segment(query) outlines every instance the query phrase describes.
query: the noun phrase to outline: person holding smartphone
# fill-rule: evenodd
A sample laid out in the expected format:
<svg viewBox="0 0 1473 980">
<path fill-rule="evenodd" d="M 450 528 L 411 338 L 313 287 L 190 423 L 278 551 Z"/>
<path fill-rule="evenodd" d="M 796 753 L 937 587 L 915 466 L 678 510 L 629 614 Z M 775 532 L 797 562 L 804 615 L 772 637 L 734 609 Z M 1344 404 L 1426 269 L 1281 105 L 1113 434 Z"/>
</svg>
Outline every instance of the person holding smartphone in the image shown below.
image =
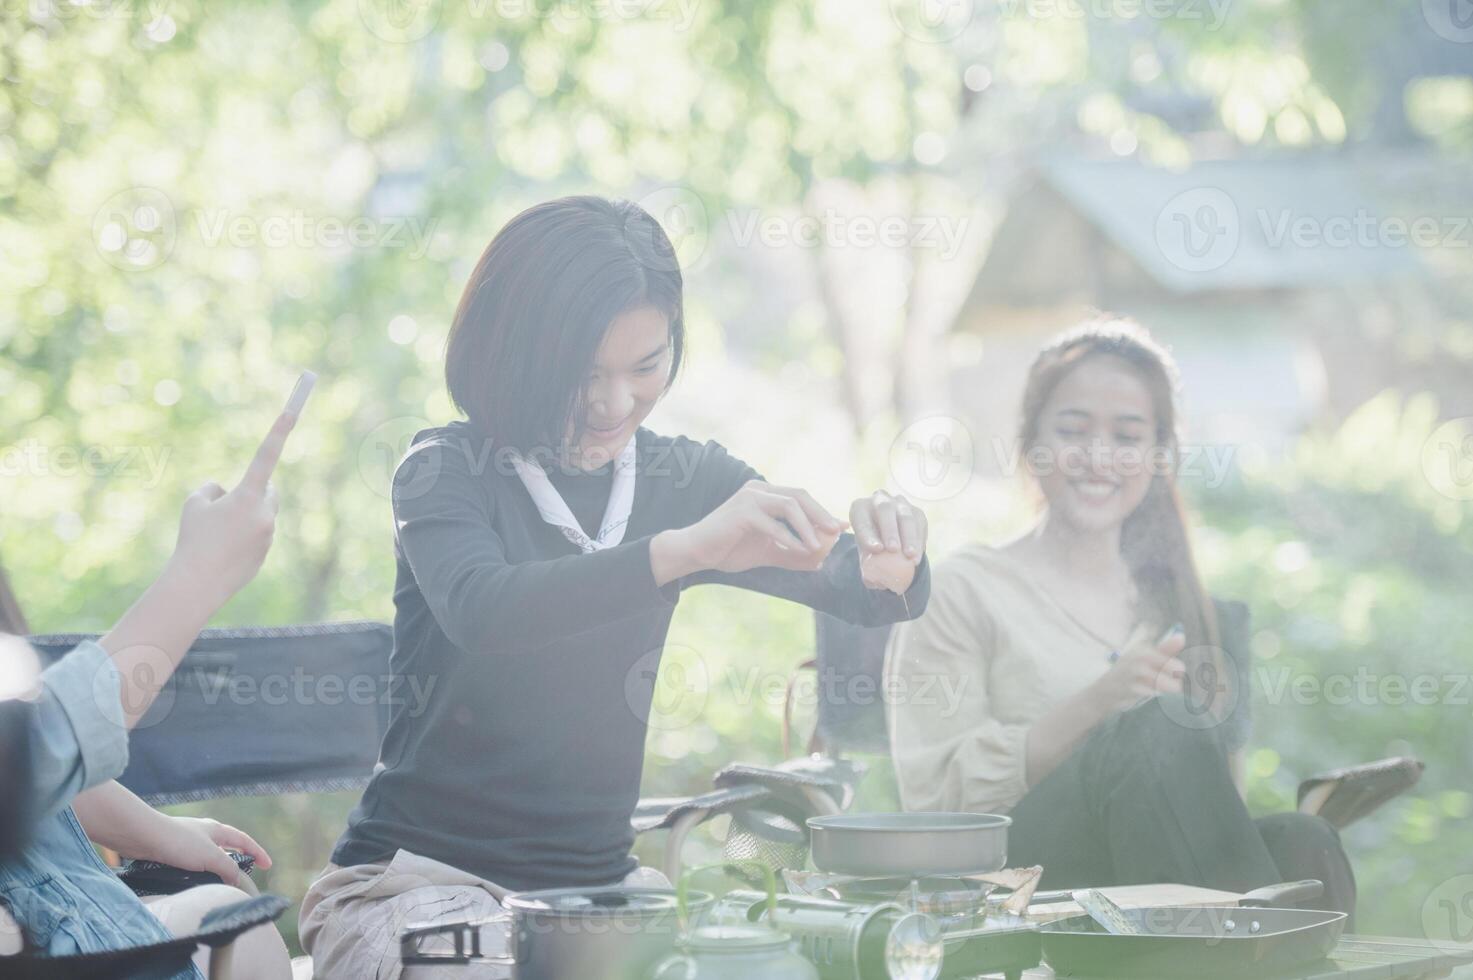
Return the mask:
<svg viewBox="0 0 1473 980">
<path fill-rule="evenodd" d="M 159 942 L 194 931 L 209 911 L 248 897 L 237 887 L 238 870 L 225 847 L 251 855 L 261 867 L 270 867 L 270 856 L 244 832 L 212 820 L 169 816 L 154 810 L 114 780 L 126 766 L 128 732 L 144 714 L 212 615 L 257 574 L 272 543 L 278 500 L 269 479 L 296 419 L 295 410 L 281 414 L 239 484 L 230 490 L 208 482 L 186 500 L 175 549 L 161 575 L 105 636 L 76 648 L 39 673 L 25 702 L 25 781 L 26 818 L 19 846 L 0 860 L 0 907 L 10 920 L 0 932 L 0 955 L 24 951 L 42 957 L 107 951 Z M 127 856 L 218 875 L 224 882 L 140 901 L 97 856 L 94 842 Z M 233 944 L 228 977 L 283 979 L 292 975 L 285 945 L 273 925 L 265 924 L 242 934 Z M 0 633 L 0 654 L 12 665 L 36 657 L 22 637 Z M 208 972 L 211 952 L 201 949 L 187 975 L 198 979 Z M 7 618 L 11 627 L 24 628 L 18 604 L 11 601 Z"/>
<path fill-rule="evenodd" d="M 495 917 L 505 890 L 664 881 L 630 856 L 647 726 L 661 650 L 681 590 L 704 582 L 733 585 L 800 602 L 858 624 L 886 624 L 920 614 L 929 595 L 925 516 L 905 499 L 879 491 L 856 499 L 847 514 L 854 533 L 803 489 L 772 484 L 717 443 L 654 433 L 642 424 L 676 377 L 684 350 L 683 283 L 672 245 L 656 221 L 635 204 L 581 195 L 542 203 L 516 216 L 493 238 L 469 279 L 452 324 L 445 361 L 449 392 L 467 419 L 417 434 L 392 483 L 397 567 L 394 672 L 434 687 L 421 713 L 394 707 L 376 772 L 325 870 L 302 902 L 300 934 L 322 977 L 398 976 L 398 933 L 407 919 Z"/>
<path fill-rule="evenodd" d="M 936 570 L 934 599 L 925 618 L 894 631 L 887 650 L 886 677 L 901 690 L 916 690 L 920 679 L 948 678 L 956 699 L 899 699 L 889 703 L 890 743 L 905 809 L 1000 812 L 1012 815 L 1008 857 L 1015 865 L 1043 864 L 1043 887 L 1066 888 L 1168 882 L 1244 891 L 1282 881 L 1317 878 L 1327 885 L 1322 906 L 1350 912 L 1355 904 L 1355 879 L 1334 828 L 1319 817 L 1285 813 L 1254 821 L 1241 798 L 1242 751 L 1248 736 L 1250 700 L 1246 608 L 1224 604 L 1238 627 L 1232 643 L 1197 570 L 1176 475 L 1179 382 L 1172 357 L 1137 324 L 1103 319 L 1066 333 L 1041 351 L 1028 375 L 1022 407 L 1021 450 L 1042 502 L 1036 526 L 1006 546 L 964 546 Z"/>
</svg>

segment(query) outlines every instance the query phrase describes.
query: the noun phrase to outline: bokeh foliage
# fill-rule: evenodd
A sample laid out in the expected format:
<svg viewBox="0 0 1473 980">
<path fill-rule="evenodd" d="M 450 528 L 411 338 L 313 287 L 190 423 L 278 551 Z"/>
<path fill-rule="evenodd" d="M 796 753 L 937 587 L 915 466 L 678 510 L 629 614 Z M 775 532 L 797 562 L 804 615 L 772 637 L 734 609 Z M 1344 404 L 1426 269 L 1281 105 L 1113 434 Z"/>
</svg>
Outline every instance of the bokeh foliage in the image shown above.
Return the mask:
<svg viewBox="0 0 1473 980">
<path fill-rule="evenodd" d="M 386 476 L 415 428 L 452 417 L 438 373 L 445 328 L 471 264 L 496 226 L 526 203 L 568 191 L 694 196 L 714 213 L 733 206 L 802 210 L 819 184 L 900 189 L 913 208 L 989 206 L 989 180 L 1041 146 L 1100 143 L 1170 165 L 1191 159 L 1190 129 L 1209 128 L 1236 146 L 1336 146 L 1366 138 L 1388 98 L 1357 60 L 1384 25 L 1381 3 L 1241 0 L 1217 31 L 1183 20 L 1160 25 L 1017 16 L 980 1 L 968 33 L 915 27 L 923 1 L 761 0 L 652 4 L 645 16 L 616 16 L 611 5 L 344 1 L 311 3 L 11 0 L 0 19 L 0 440 L 0 548 L 37 630 L 104 629 L 160 566 L 171 545 L 179 501 L 203 479 L 232 480 L 303 364 L 323 380 L 278 477 L 286 508 L 263 576 L 224 611 L 220 624 L 390 617 L 391 557 Z M 1459 631 L 1470 568 L 1467 505 L 1429 492 L 1418 465 L 1392 449 L 1432 431 L 1425 405 L 1375 402 L 1337 433 L 1308 437 L 1298 458 L 1245 469 L 1240 483 L 1195 494 L 1204 514 L 1204 559 L 1217 590 L 1252 601 L 1264 664 L 1317 675 L 1349 666 L 1442 673 L 1470 669 Z M 1349 835 L 1369 896 L 1362 928 L 1419 933 L 1422 899 L 1470 849 L 1468 710 L 1263 704 L 1253 763 L 1254 806 L 1284 807 L 1297 779 L 1317 769 L 1411 749 L 1432 763 L 1424 790 Z M 810 651 L 812 622 L 802 609 L 702 589 L 683 604 L 670 642 L 708 660 L 781 677 Z M 797 361 L 825 379 L 851 351 L 796 310 L 765 340 L 728 336 L 725 325 L 760 286 L 718 263 L 697 269 L 689 301 L 697 357 L 745 360 L 763 372 Z M 697 792 L 726 761 L 778 759 L 778 706 L 735 702 L 718 687 L 698 720 L 650 739 L 647 794 Z M 245 826 L 278 854 L 271 886 L 298 896 L 339 830 L 350 799 L 291 797 L 199 807 Z M 939 509 L 937 547 L 1016 528 L 1022 500 L 998 487 Z M 1468 146 L 1473 92 L 1456 79 L 1407 96 L 1420 129 L 1450 148 Z M 159 252 L 129 259 L 109 249 L 107 215 L 152 201 L 163 225 L 140 230 Z M 858 413 L 853 488 L 881 481 L 889 415 Z M 739 442 L 736 420 L 714 433 L 766 470 L 782 455 L 775 445 Z M 904 311 L 877 311 L 865 328 L 897 335 L 911 319 Z M 337 243 L 332 223 L 367 221 L 364 243 Z M 1206 109 L 1189 119 L 1162 93 L 1191 95 Z M 791 403 L 760 406 L 788 426 L 804 422 Z M 865 798 L 882 806 L 885 782 L 878 777 Z M 818 463 L 792 481 L 830 477 Z"/>
</svg>

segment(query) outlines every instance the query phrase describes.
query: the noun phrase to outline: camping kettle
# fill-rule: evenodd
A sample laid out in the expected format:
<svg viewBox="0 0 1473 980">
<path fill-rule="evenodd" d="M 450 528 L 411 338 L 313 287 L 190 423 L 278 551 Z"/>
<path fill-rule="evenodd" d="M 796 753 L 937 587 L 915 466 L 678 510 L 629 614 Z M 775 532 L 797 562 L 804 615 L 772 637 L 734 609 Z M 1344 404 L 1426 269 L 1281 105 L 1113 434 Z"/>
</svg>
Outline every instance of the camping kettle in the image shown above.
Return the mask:
<svg viewBox="0 0 1473 980">
<path fill-rule="evenodd" d="M 685 930 L 677 942 L 678 953 L 661 962 L 653 973 L 654 980 L 749 980 L 755 976 L 770 980 L 821 980 L 817 968 L 797 952 L 794 941 L 789 935 L 764 924 L 742 921 L 734 923 L 711 922 Z M 776 879 L 772 870 L 759 862 L 731 862 L 694 869 L 682 876 L 677 888 L 677 901 L 682 911 L 690 877 L 709 868 L 726 868 L 735 865 L 763 874 L 766 880 L 769 921 L 776 906 Z"/>
</svg>

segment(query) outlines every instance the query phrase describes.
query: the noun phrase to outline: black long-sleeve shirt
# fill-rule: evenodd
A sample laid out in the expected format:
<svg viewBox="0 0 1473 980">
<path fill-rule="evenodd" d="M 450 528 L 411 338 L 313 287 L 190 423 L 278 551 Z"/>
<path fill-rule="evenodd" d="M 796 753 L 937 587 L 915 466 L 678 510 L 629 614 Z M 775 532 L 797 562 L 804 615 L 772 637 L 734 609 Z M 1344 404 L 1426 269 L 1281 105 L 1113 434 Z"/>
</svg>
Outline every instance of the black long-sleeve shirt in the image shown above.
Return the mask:
<svg viewBox="0 0 1473 980">
<path fill-rule="evenodd" d="M 543 519 L 508 463 L 474 425 L 459 422 L 419 433 L 395 475 L 393 501 L 396 530 L 395 646 L 391 660 L 398 692 L 376 771 L 331 858 L 339 866 L 389 859 L 401 847 L 515 889 L 613 883 L 633 869 L 630 816 L 637 802 L 655 670 L 680 591 L 693 584 L 726 583 L 803 603 L 855 624 L 881 625 L 921 614 L 929 594 L 929 563 L 924 560 L 906 597 L 863 587 L 857 542 L 846 533 L 816 573 L 763 568 L 740 573 L 702 572 L 658 588 L 650 566 L 650 539 L 658 532 L 697 523 L 758 473 L 717 445 L 638 430 L 635 498 L 622 544 L 585 555 Z M 598 523 L 612 478 L 608 470 L 573 479 L 552 475 L 581 523 Z"/>
</svg>

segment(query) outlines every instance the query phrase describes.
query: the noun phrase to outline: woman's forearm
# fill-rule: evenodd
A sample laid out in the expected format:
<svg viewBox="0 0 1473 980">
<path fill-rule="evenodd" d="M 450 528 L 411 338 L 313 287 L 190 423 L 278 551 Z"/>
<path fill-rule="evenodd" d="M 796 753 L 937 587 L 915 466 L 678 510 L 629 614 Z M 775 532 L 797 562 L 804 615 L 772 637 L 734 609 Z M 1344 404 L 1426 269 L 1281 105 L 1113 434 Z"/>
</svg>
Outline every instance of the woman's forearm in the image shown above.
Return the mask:
<svg viewBox="0 0 1473 980">
<path fill-rule="evenodd" d="M 656 587 L 663 587 L 671 582 L 703 570 L 705 566 L 700 562 L 688 540 L 689 529 L 670 529 L 658 533 L 650 540 L 650 563 Z"/>
<path fill-rule="evenodd" d="M 1026 740 L 1026 775 L 1029 788 L 1036 786 L 1074 751 L 1090 732 L 1111 713 L 1107 699 L 1102 696 L 1096 685 L 1091 685 L 1056 705 L 1034 723 L 1029 729 Z"/>
<path fill-rule="evenodd" d="M 126 724 L 131 728 L 137 723 L 190 648 L 196 637 L 224 600 L 207 579 L 189 575 L 184 567 L 172 560 L 163 573 L 98 643 L 112 658 L 120 676 L 122 705 Z"/>
<path fill-rule="evenodd" d="M 77 795 L 71 805 L 89 839 L 126 857 L 136 857 L 156 853 L 158 839 L 167 836 L 167 817 L 147 804 L 117 781 L 109 781 Z"/>
</svg>

